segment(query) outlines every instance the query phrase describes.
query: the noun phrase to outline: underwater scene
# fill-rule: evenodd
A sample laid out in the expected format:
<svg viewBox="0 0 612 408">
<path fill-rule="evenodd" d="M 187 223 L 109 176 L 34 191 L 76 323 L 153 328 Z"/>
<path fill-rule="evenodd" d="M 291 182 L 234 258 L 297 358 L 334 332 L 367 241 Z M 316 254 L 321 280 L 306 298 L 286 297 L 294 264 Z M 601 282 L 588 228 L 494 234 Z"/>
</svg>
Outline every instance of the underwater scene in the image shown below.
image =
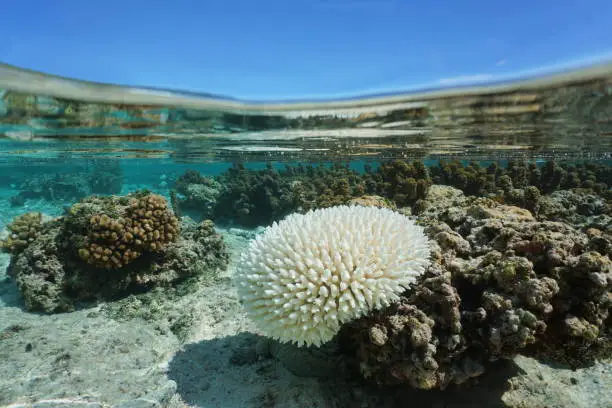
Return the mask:
<svg viewBox="0 0 612 408">
<path fill-rule="evenodd" d="M 0 391 L 0 406 L 43 408 L 160 407 L 419 407 L 610 408 L 612 401 L 612 66 L 606 65 L 510 83 L 329 101 L 251 103 L 205 95 L 88 83 L 0 65 Z"/>
</svg>

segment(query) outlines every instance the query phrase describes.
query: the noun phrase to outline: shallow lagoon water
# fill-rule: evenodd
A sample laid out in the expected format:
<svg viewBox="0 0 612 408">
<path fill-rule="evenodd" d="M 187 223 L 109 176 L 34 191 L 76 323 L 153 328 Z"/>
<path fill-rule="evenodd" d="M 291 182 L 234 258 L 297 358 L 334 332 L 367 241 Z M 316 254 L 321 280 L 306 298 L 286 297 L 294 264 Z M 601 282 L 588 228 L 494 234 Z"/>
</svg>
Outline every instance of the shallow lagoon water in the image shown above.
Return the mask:
<svg viewBox="0 0 612 408">
<path fill-rule="evenodd" d="M 611 233 L 612 140 L 610 136 L 612 77 L 607 69 L 599 68 L 506 85 L 334 102 L 254 104 L 181 94 L 146 92 L 75 82 L 69 89 L 63 79 L 3 67 L 24 76 L 4 76 L 0 113 L 0 221 L 6 252 L 0 258 L 0 404 L 21 406 L 324 407 L 390 407 L 412 405 L 442 407 L 607 407 L 612 379 L 610 360 Z M 246 314 L 234 282 L 241 254 L 266 227 L 292 213 L 350 203 L 387 206 L 423 224 L 435 247 L 429 272 L 402 295 L 401 302 L 347 324 L 338 337 L 320 349 L 298 348 L 273 342 Z M 80 249 L 93 236 L 67 228 L 80 222 L 72 209 L 109 210 L 108 197 L 135 194 L 164 196 L 168 211 L 180 219 L 181 240 L 112 271 L 92 264 Z M 43 227 L 33 226 L 23 245 L 6 245 L 11 222 L 25 213 L 44 213 Z M 46 82 L 46 94 L 37 90 L 28 74 Z M 373 335 L 385 331 L 385 342 Z M 115 211 L 130 211 L 115 203 Z"/>
</svg>

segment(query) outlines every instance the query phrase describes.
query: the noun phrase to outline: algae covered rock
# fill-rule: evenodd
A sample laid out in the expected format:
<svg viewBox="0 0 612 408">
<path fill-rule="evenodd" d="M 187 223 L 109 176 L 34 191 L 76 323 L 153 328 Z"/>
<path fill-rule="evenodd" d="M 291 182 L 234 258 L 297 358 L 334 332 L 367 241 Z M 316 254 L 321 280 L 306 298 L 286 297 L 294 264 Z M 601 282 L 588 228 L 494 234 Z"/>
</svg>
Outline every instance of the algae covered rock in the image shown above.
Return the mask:
<svg viewBox="0 0 612 408">
<path fill-rule="evenodd" d="M 211 222 L 206 222 L 194 228 L 184 221 L 185 233 L 181 234 L 181 224 L 168 207 L 163 197 L 143 192 L 121 197 L 89 197 L 71 207 L 64 216 L 42 224 L 40 232 L 21 252 L 13 255 L 9 268 L 9 275 L 14 278 L 24 298 L 27 309 L 46 312 L 59 312 L 72 310 L 78 302 L 99 299 L 111 299 L 161 286 L 175 285 L 191 277 L 203 276 L 211 279 L 227 264 L 228 254 L 221 235 L 216 232 Z M 129 251 L 138 252 L 138 256 L 125 256 Z"/>
<path fill-rule="evenodd" d="M 346 349 L 355 355 L 361 375 L 378 384 L 407 384 L 420 389 L 445 388 L 484 374 L 491 361 L 512 358 L 519 354 L 538 356 L 574 366 L 587 364 L 595 359 L 612 357 L 611 339 L 612 301 L 612 265 L 608 254 L 594 251 L 593 246 L 606 247 L 606 235 L 595 229 L 587 234 L 563 222 L 539 221 L 526 209 L 500 204 L 485 198 L 468 197 L 455 188 L 434 185 L 416 207 L 427 234 L 437 243 L 432 253 L 433 262 L 424 275 L 405 292 L 400 301 L 385 310 L 373 313 L 345 327 L 341 334 Z"/>
<path fill-rule="evenodd" d="M 216 276 L 216 272 L 226 267 L 229 260 L 229 255 L 223 236 L 216 232 L 214 224 L 211 220 L 206 220 L 196 225 L 188 219 L 184 219 L 182 223 L 184 232 L 177 241 L 167 245 L 157 258 L 157 262 L 151 264 L 149 276 L 153 276 L 158 282 L 163 276 L 165 281 L 169 282 L 191 276 L 204 276 L 210 279 Z"/>
<path fill-rule="evenodd" d="M 52 222 L 45 224 L 42 232 L 24 250 L 17 254 L 13 254 L 7 273 L 15 280 L 24 300 L 26 309 L 34 311 L 67 311 L 73 309 L 73 301 L 67 291 L 69 278 L 56 237 L 60 229 L 59 222 Z"/>
<path fill-rule="evenodd" d="M 591 194 L 583 194 L 572 191 L 555 191 L 549 195 L 541 197 L 538 202 L 538 208 L 537 215 L 539 219 L 561 221 L 566 222 L 578 228 L 596 228 L 604 230 L 612 230 L 612 204 L 607 200 L 597 195 Z"/>
<path fill-rule="evenodd" d="M 394 202 L 380 196 L 370 195 L 366 195 L 354 198 L 348 201 L 347 205 L 375 206 L 373 207 L 396 209 Z"/>
</svg>

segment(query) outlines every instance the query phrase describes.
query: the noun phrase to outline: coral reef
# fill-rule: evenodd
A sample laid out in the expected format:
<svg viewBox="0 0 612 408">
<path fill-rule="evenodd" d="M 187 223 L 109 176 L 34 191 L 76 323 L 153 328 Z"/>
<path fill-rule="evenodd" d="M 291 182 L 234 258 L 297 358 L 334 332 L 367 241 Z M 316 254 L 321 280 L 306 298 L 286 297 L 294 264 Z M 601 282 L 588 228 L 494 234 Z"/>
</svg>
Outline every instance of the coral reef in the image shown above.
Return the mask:
<svg viewBox="0 0 612 408">
<path fill-rule="evenodd" d="M 428 171 L 422 162 L 409 163 L 404 161 L 396 160 L 391 162 L 383 163 L 375 173 L 368 172 L 371 177 L 370 184 L 375 183 L 375 192 L 391 200 L 401 207 L 412 205 L 416 200 L 424 197 L 431 183 Z"/>
<path fill-rule="evenodd" d="M 87 181 L 81 175 L 73 173 L 65 174 L 57 173 L 59 174 L 41 174 L 35 177 L 26 180 L 18 185 L 19 193 L 10 199 L 12 206 L 22 206 L 28 199 L 43 199 L 47 201 L 75 201 L 85 197 L 89 192 Z"/>
<path fill-rule="evenodd" d="M 492 165 L 487 168 L 481 166 L 477 163 L 469 163 L 464 165 L 459 161 L 452 161 L 450 162 L 442 161 L 436 166 L 429 168 L 433 183 L 447 185 L 455 187 L 461 190 L 468 195 L 486 195 L 487 193 L 496 191 L 496 178 L 498 171 L 497 166 Z"/>
<path fill-rule="evenodd" d="M 36 237 L 18 253 L 13 254 L 8 272 L 15 280 L 23 296 L 27 309 L 46 312 L 59 312 L 73 310 L 77 302 L 99 299 L 111 299 L 149 289 L 153 287 L 174 285 L 188 278 L 203 276 L 212 278 L 220 268 L 224 268 L 228 261 L 228 254 L 221 236 L 216 232 L 211 221 L 204 222 L 199 226 L 193 226 L 186 220 L 182 222 L 186 231 L 182 233 L 177 219 L 167 207 L 167 203 L 163 197 L 144 192 L 139 192 L 127 196 L 89 197 L 72 206 L 64 216 L 44 223 Z"/>
<path fill-rule="evenodd" d="M 212 272 L 224 269 L 229 261 L 229 254 L 223 237 L 215 231 L 215 224 L 210 220 L 206 220 L 198 224 L 186 218 L 181 221 L 182 227 L 182 232 L 177 241 L 167 245 L 162 256 L 157 256 L 156 261 L 150 265 L 148 276 L 153 277 L 155 281 L 171 282 L 186 277 L 199 277 L 207 280 L 215 276 Z"/>
<path fill-rule="evenodd" d="M 373 206 L 380 208 L 387 208 L 395 210 L 398 209 L 394 202 L 390 200 L 380 196 L 372 195 L 365 195 L 363 196 L 354 198 L 348 201 L 347 205 Z"/>
<path fill-rule="evenodd" d="M 177 198 L 179 208 L 187 207 L 196 208 L 206 215 L 210 215 L 216 220 L 234 222 L 244 225 L 255 225 L 268 223 L 271 219 L 284 211 L 281 207 L 286 198 L 281 192 L 288 187 L 288 181 L 280 178 L 277 172 L 270 167 L 262 171 L 249 170 L 240 164 L 236 164 L 216 180 L 201 175 L 190 170 L 178 179 L 176 187 L 178 193 Z"/>
<path fill-rule="evenodd" d="M 565 223 L 550 221 L 539 221 L 526 209 L 501 204 L 486 198 L 466 197 L 462 192 L 451 187 L 434 185 L 416 207 L 427 234 L 437 243 L 432 256 L 433 262 L 422 277 L 393 305 L 385 310 L 373 313 L 345 327 L 341 336 L 347 349 L 357 357 L 361 374 L 379 384 L 406 383 L 421 389 L 444 388 L 451 384 L 460 384 L 483 373 L 491 361 L 510 358 L 520 353 L 549 358 L 572 365 L 584 364 L 597 358 L 612 356 L 610 325 L 612 317 L 612 264 L 609 257 L 609 243 L 601 232 L 590 231 L 591 236 Z"/>
<path fill-rule="evenodd" d="M 609 200 L 612 175 L 608 166 L 591 163 L 563 164 L 552 161 L 541 164 L 512 160 L 503 167 L 494 162 L 485 167 L 476 162 L 466 163 L 458 161 L 442 161 L 428 168 L 421 162 L 409 162 L 401 160 L 383 162 L 375 171 L 367 164 L 364 173 L 359 173 L 348 166 L 336 163 L 331 166 L 288 165 L 278 170 L 269 165 L 264 169 L 258 170 L 249 169 L 241 164 L 236 164 L 221 175 L 214 177 L 205 177 L 194 171 L 188 171 L 176 181 L 174 194 L 176 198 L 175 213 L 180 208 L 195 209 L 205 218 L 248 226 L 265 225 L 278 220 L 291 213 L 346 204 L 351 200 L 366 195 L 377 195 L 389 200 L 399 207 L 412 207 L 427 194 L 429 186 L 435 183 L 455 187 L 469 195 L 487 196 L 503 203 L 522 206 L 537 215 L 541 198 L 558 190 L 576 190 L 579 197 L 587 193 L 599 198 L 594 200 Z M 544 214 L 549 203 L 545 200 L 542 210 Z M 600 211 L 601 206 L 591 210 Z"/>
<path fill-rule="evenodd" d="M 235 223 L 246 226 L 266 225 L 294 212 L 303 212 L 317 208 L 324 208 L 344 204 L 352 198 L 362 196 L 367 192 L 365 182 L 357 172 L 339 164 L 330 167 L 322 166 L 287 166 L 282 170 L 276 170 L 270 165 L 261 170 L 248 169 L 241 164 L 236 164 L 226 172 L 214 178 L 205 177 L 194 171 L 188 171 L 178 179 L 175 185 L 178 209 L 197 209 L 206 218 L 212 217 L 215 221 Z"/>
<path fill-rule="evenodd" d="M 203 219 L 212 218 L 215 207 L 222 188 L 221 184 L 211 177 L 202 176 L 199 172 L 192 170 L 188 170 L 175 181 L 175 190 L 173 202 L 173 208 L 176 214 L 186 210 L 196 210 Z"/>
</svg>

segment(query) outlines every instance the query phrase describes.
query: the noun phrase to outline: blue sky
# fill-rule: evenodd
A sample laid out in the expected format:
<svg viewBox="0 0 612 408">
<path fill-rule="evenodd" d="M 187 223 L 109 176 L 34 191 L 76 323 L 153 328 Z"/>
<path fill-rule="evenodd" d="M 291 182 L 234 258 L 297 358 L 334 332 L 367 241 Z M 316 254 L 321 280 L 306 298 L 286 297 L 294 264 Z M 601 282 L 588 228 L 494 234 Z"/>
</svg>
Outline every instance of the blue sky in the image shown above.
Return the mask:
<svg viewBox="0 0 612 408">
<path fill-rule="evenodd" d="M 215 1 L 155 0 L 23 0 L 3 2 L 0 29 L 0 61 L 45 72 L 95 81 L 209 92 L 250 99 L 329 97 L 503 78 L 538 67 L 549 67 L 612 53 L 612 0 L 599 0 L 425 1 L 389 0 L 219 0 Z"/>
</svg>

